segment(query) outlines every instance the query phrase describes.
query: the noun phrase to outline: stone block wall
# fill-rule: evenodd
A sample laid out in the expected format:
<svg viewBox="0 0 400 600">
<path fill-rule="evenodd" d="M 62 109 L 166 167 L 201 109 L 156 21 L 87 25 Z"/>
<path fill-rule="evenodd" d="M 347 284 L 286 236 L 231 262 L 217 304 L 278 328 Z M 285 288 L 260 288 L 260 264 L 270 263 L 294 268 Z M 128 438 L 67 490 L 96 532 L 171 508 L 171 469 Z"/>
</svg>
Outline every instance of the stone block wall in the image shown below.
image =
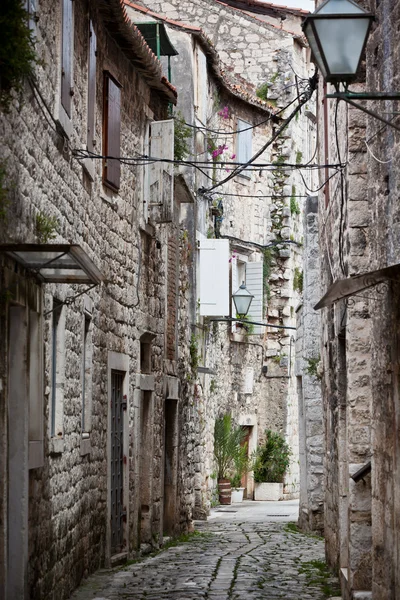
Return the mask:
<svg viewBox="0 0 400 600">
<path fill-rule="evenodd" d="M 74 2 L 74 37 L 72 130 L 68 143 L 52 121 L 58 104 L 61 4 L 42 0 L 38 9 L 37 50 L 42 63 L 36 68 L 37 90 L 26 84 L 21 98 L 16 99 L 10 113 L 0 115 L 1 153 L 9 196 L 6 219 L 1 224 L 1 242 L 35 243 L 40 241 L 36 229 L 36 216 L 40 214 L 59 219 L 54 243 L 79 243 L 103 273 L 105 282 L 64 308 L 65 322 L 65 373 L 61 439 L 53 440 L 50 435 L 51 363 L 51 314 L 43 318 L 44 366 L 44 466 L 29 471 L 26 598 L 67 598 L 84 576 L 110 561 L 108 453 L 110 431 L 108 386 L 110 353 L 124 357 L 126 388 L 128 400 L 124 434 L 128 450 L 125 459 L 125 496 L 127 517 L 123 544 L 128 556 L 136 555 L 141 543 L 140 455 L 141 407 L 143 388 L 141 373 L 141 341 L 147 332 L 151 338 L 150 380 L 146 380 L 152 398 L 152 418 L 153 474 L 150 519 L 151 545 L 157 547 L 162 540 L 164 480 L 165 374 L 177 379 L 176 367 L 166 351 L 165 330 L 169 332 L 169 350 L 173 345 L 171 324 L 165 324 L 166 298 L 174 283 L 172 270 L 166 271 L 168 241 L 176 234 L 171 225 L 146 224 L 143 215 L 143 170 L 139 167 L 121 165 L 121 184 L 118 194 L 102 185 L 102 160 L 94 160 L 88 168 L 74 158 L 72 150 L 85 147 L 89 5 L 85 1 Z M 90 3 L 90 11 L 97 37 L 97 85 L 95 129 L 96 151 L 102 154 L 103 70 L 109 70 L 122 86 L 121 123 L 121 154 L 131 156 L 142 154 L 146 120 L 152 114 L 156 120 L 166 118 L 168 101 L 150 87 L 114 41 L 104 22 L 99 3 Z M 9 326 L 7 316 L 10 299 L 8 295 L 2 304 L 1 327 L 2 335 L 1 410 L 2 476 L 0 548 L 3 565 L 7 565 L 7 503 L 7 402 L 7 345 Z M 91 428 L 88 439 L 82 439 L 82 352 L 84 340 L 84 307 L 88 300 L 92 307 L 92 391 Z M 188 527 L 191 521 L 190 468 L 183 463 L 179 478 L 184 484 L 179 491 L 176 532 Z M 61 301 L 82 291 L 83 286 L 46 284 L 41 286 L 42 314 L 53 309 L 53 297 Z M 11 289 L 11 304 L 19 301 L 15 291 L 15 265 L 2 259 L 2 294 Z M 182 437 L 188 435 L 181 420 Z"/>
<path fill-rule="evenodd" d="M 296 344 L 296 353 L 297 359 L 295 372 L 297 380 L 299 400 L 299 418 L 300 448 L 299 452 L 300 464 L 300 495 L 299 526 L 306 531 L 315 531 L 321 534 L 324 528 L 324 430 L 322 396 L 319 378 L 320 356 L 320 314 L 313 309 L 320 296 L 320 263 L 318 247 L 318 198 L 310 197 L 306 202 L 304 218 L 304 269 L 303 302 L 297 310 L 298 326 Z"/>
</svg>

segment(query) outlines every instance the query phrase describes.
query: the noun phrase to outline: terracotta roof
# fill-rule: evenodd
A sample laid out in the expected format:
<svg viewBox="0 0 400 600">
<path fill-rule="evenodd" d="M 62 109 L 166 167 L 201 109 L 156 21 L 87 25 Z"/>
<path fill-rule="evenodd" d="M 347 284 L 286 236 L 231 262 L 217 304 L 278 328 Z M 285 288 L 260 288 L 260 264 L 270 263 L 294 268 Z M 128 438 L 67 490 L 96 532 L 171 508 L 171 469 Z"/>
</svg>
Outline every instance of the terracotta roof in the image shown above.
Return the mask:
<svg viewBox="0 0 400 600">
<path fill-rule="evenodd" d="M 173 28 L 177 28 L 195 36 L 201 44 L 208 58 L 209 62 L 216 77 L 227 91 L 236 97 L 262 110 L 267 111 L 272 114 L 275 112 L 269 103 L 259 98 L 255 95 L 253 86 L 242 77 L 236 74 L 234 76 L 230 74 L 231 68 L 223 64 L 213 44 L 201 28 L 175 21 L 139 5 L 129 0 L 124 0 L 125 4 L 135 10 L 167 24 Z"/>
<path fill-rule="evenodd" d="M 97 5 L 108 31 L 113 38 L 130 61 L 141 74 L 151 88 L 155 89 L 167 100 L 176 104 L 177 92 L 176 88 L 171 84 L 163 74 L 161 64 L 146 42 L 139 30 L 131 21 L 128 17 L 124 3 L 124 0 L 97 0 Z"/>
</svg>

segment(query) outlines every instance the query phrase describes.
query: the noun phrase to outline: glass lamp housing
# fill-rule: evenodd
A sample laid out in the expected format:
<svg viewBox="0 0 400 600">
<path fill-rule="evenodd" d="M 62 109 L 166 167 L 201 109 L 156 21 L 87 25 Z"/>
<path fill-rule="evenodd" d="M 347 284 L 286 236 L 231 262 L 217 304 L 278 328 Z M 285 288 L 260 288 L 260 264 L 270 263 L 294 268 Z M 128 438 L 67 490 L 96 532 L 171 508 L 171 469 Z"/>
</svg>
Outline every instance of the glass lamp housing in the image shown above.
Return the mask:
<svg viewBox="0 0 400 600">
<path fill-rule="evenodd" d="M 237 291 L 232 296 L 235 306 L 237 314 L 241 317 L 246 316 L 250 307 L 252 301 L 254 297 L 247 289 L 243 282 Z"/>
<path fill-rule="evenodd" d="M 362 56 L 374 16 L 366 11 L 351 0 L 328 0 L 322 3 L 315 12 L 306 19 L 303 25 L 303 30 L 312 51 L 315 60 L 325 80 L 332 83 L 349 82 L 355 79 L 359 68 Z"/>
</svg>

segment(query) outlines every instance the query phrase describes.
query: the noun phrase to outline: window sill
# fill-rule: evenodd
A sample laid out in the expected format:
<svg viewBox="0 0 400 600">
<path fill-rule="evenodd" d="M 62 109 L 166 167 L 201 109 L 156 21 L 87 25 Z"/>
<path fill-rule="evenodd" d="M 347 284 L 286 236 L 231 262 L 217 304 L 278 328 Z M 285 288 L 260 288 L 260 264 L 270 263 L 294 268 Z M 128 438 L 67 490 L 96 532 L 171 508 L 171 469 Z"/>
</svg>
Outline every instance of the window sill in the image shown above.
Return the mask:
<svg viewBox="0 0 400 600">
<path fill-rule="evenodd" d="M 63 453 L 64 449 L 64 439 L 62 438 L 51 438 L 50 443 L 50 454 L 59 454 Z"/>
<path fill-rule="evenodd" d="M 95 177 L 95 167 L 94 160 L 90 158 L 87 158 L 83 160 L 82 159 L 81 163 L 84 170 L 88 176 L 91 180 L 92 181 L 94 181 Z"/>
<path fill-rule="evenodd" d="M 61 103 L 59 100 L 59 104 L 56 112 L 55 119 L 58 123 L 61 130 L 64 135 L 69 139 L 71 138 L 73 130 L 71 117 L 69 117 Z"/>
<path fill-rule="evenodd" d="M 82 437 L 80 443 L 80 455 L 83 456 L 87 455 L 91 453 L 91 442 L 90 437 Z M 87 434 L 82 434 L 85 435 L 89 435 Z"/>
</svg>

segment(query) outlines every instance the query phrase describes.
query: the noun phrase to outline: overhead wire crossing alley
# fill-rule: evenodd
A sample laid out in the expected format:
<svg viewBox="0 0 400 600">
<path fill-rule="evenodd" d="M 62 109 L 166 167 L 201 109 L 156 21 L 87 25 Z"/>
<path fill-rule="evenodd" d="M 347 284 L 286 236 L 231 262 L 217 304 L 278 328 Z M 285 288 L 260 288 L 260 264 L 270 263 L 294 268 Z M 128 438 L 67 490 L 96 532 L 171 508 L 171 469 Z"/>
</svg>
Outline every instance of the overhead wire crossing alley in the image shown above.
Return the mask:
<svg viewBox="0 0 400 600">
<path fill-rule="evenodd" d="M 324 543 L 322 538 L 301 533 L 295 524 L 298 514 L 298 500 L 274 502 L 247 502 L 214 508 L 207 521 L 195 521 L 195 531 L 174 540 L 166 539 L 161 551 L 112 570 L 104 570 L 91 577 L 72 595 L 71 600 L 125 600 L 238 600 L 244 598 L 252 600 L 321 600 L 340 597 L 338 581 L 327 569 L 324 559 Z"/>
</svg>

